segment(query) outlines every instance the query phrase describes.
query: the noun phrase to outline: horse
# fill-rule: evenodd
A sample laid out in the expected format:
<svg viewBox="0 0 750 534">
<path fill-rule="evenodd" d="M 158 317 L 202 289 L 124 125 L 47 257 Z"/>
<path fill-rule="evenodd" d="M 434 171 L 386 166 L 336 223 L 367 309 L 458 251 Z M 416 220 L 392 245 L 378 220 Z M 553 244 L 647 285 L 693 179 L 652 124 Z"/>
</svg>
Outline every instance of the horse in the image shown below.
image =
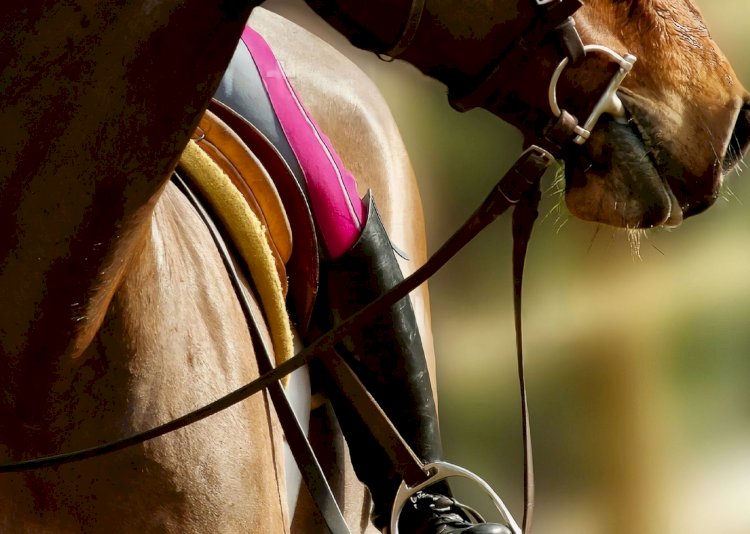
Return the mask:
<svg viewBox="0 0 750 534">
<path fill-rule="evenodd" d="M 3 140 L 1 200 L 5 232 L 0 240 L 0 293 L 6 297 L 0 317 L 3 432 L 0 455 L 13 461 L 106 442 L 179 416 L 258 375 L 243 317 L 222 264 L 202 224 L 167 179 L 222 74 L 253 4 L 202 3 L 200 7 L 174 1 L 113 6 L 82 2 L 77 5 L 11 5 L 1 8 L 10 29 L 3 37 L 3 119 L 14 127 Z M 568 203 L 579 217 L 622 225 L 643 226 L 673 223 L 710 205 L 723 167 L 731 166 L 747 145 L 747 95 L 688 4 L 600 2 L 593 1 L 575 15 L 583 40 L 637 53 L 639 61 L 622 89 L 633 123 L 607 122 L 592 133 L 591 143 L 565 165 L 569 176 Z M 283 497 L 280 430 L 263 395 L 208 420 L 137 447 L 78 464 L 1 477 L 2 529 L 46 532 L 159 530 L 285 532 L 291 522 Z M 371 85 L 317 41 L 275 19 L 268 35 L 304 98 L 362 184 L 386 198 L 390 230 L 417 262 L 424 257 L 418 202 L 405 152 L 388 113 Z M 403 58 L 446 83 L 456 95 L 510 44 L 507 39 L 533 18 L 525 2 L 456 10 L 448 3 L 431 5 Z M 371 48 L 380 49 L 396 40 L 401 27 L 396 17 L 355 2 L 310 2 L 344 33 L 367 27 Z M 542 49 L 539 71 L 519 70 L 514 91 L 533 107 L 546 107 L 544 81 L 555 65 L 550 51 Z M 560 87 L 561 103 L 574 102 L 597 90 L 600 57 L 565 72 Z M 629 17 L 637 17 L 642 31 L 668 35 L 669 50 L 635 31 L 621 31 Z M 352 525 L 366 531 L 362 499 L 344 506 Z M 336 94 L 320 65 L 353 83 Z M 658 78 L 648 66 L 680 65 L 669 78 Z M 497 114 L 520 126 L 521 118 L 498 108 Z M 364 151 L 356 139 L 368 139 L 378 150 Z M 408 12 L 408 2 L 391 2 L 397 12 Z M 362 126 L 362 138 L 351 135 L 352 126 Z M 664 134 L 669 131 L 685 132 L 678 140 Z M 700 92 L 689 75 L 700 75 Z M 314 59 L 301 50 L 321 52 Z"/>
</svg>

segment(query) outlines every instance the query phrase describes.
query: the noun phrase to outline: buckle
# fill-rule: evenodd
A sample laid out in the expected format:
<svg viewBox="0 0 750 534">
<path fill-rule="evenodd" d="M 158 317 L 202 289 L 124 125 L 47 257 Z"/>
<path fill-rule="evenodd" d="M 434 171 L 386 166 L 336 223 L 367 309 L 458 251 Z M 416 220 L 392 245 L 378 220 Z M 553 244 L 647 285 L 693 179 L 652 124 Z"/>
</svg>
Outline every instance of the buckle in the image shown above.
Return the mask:
<svg viewBox="0 0 750 534">
<path fill-rule="evenodd" d="M 495 188 L 505 199 L 510 205 L 514 205 L 518 203 L 524 194 L 536 183 L 540 180 L 546 169 L 556 161 L 554 156 L 548 151 L 536 145 L 530 145 L 517 159 L 510 170 L 500 181 Z"/>
<path fill-rule="evenodd" d="M 425 481 L 410 488 L 403 480 L 395 496 L 391 514 L 391 520 L 389 534 L 399 534 L 398 524 L 402 510 L 407 503 L 420 492 L 434 483 L 453 477 L 465 478 L 477 483 L 490 498 L 500 514 L 507 527 L 511 530 L 512 534 L 523 534 L 502 500 L 487 483 L 477 475 L 462 467 L 445 462 L 438 461 L 424 465 L 425 471 L 429 476 Z"/>
<path fill-rule="evenodd" d="M 625 112 L 621 99 L 617 96 L 617 92 L 624 79 L 631 70 L 637 58 L 631 54 L 621 56 L 609 48 L 602 45 L 585 45 L 583 51 L 602 53 L 609 56 L 617 62 L 619 66 L 618 72 L 614 74 L 607 88 L 600 97 L 588 118 L 582 126 L 578 125 L 575 129 L 576 137 L 572 140 L 579 145 L 583 145 L 589 138 L 592 130 L 601 116 L 606 113 L 617 119 L 625 119 Z M 548 94 L 550 108 L 555 117 L 559 117 L 562 112 L 557 101 L 557 86 L 562 72 L 569 63 L 569 58 L 565 57 L 560 62 L 551 79 Z"/>
</svg>

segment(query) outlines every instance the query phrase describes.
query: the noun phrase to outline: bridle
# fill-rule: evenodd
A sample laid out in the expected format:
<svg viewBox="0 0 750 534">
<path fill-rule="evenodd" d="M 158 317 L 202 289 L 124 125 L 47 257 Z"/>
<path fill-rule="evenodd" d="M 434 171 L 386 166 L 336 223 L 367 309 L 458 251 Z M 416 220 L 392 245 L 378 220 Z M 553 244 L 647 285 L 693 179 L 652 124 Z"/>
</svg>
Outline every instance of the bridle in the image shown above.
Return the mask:
<svg viewBox="0 0 750 534">
<path fill-rule="evenodd" d="M 566 147 L 585 143 L 598 120 L 604 112 L 622 120 L 625 114 L 616 92 L 635 61 L 634 55 L 621 56 L 606 47 L 595 45 L 583 46 L 571 16 L 581 5 L 580 0 L 531 0 L 538 12 L 533 23 L 521 36 L 523 50 L 539 46 L 545 39 L 556 39 L 563 56 L 549 83 L 550 122 L 538 142 L 528 146 L 472 215 L 426 263 L 392 289 L 315 340 L 293 357 L 275 367 L 271 364 L 268 350 L 260 343 L 259 367 L 262 373 L 257 379 L 198 409 L 154 428 L 105 444 L 67 453 L 0 465 L 0 473 L 20 472 L 61 465 L 112 453 L 178 430 L 222 411 L 265 389 L 269 390 L 277 408 L 282 378 L 315 359 L 321 362 L 336 385 L 350 401 L 389 456 L 403 480 L 393 504 L 390 533 L 398 534 L 398 519 L 403 508 L 412 496 L 437 481 L 456 476 L 473 480 L 489 495 L 513 534 L 529 533 L 534 500 L 533 467 L 522 341 L 521 300 L 525 254 L 538 211 L 541 177 Z M 462 468 L 445 462 L 423 463 L 413 452 L 347 364 L 335 351 L 336 344 L 346 336 L 367 324 L 430 278 L 480 232 L 512 206 L 513 210 L 513 278 L 516 337 L 525 460 L 524 478 L 525 498 L 523 530 L 515 521 L 500 497 L 478 476 Z M 557 84 L 564 69 L 592 52 L 606 54 L 620 67 L 583 125 L 557 103 Z M 458 94 L 452 90 L 451 98 L 453 105 L 463 110 L 498 98 L 499 73 L 515 52 L 505 50 L 480 82 Z M 329 530 L 336 533 L 348 531 L 323 477 L 312 474 L 305 482 L 322 487 L 310 490 Z M 426 7 L 426 0 L 414 0 L 398 41 L 384 53 L 395 58 L 408 50 L 418 32 Z M 246 304 L 239 277 L 232 267 L 226 243 L 208 218 L 207 224 L 222 255 L 244 311 Z M 320 470 L 309 446 L 297 429 L 290 441 L 298 442 L 295 452 L 302 449 L 300 462 L 312 465 L 310 471 Z M 200 202 L 185 183 L 176 182 L 201 213 Z M 245 312 L 253 340 L 259 338 L 250 316 Z"/>
</svg>

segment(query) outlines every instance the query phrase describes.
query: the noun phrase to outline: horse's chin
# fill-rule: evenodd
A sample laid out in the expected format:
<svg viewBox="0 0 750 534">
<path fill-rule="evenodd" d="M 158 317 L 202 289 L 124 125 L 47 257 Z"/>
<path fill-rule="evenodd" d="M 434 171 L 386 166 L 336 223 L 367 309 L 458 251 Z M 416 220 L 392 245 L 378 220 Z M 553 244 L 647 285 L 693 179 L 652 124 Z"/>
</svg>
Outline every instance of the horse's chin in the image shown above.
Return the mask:
<svg viewBox="0 0 750 534">
<path fill-rule="evenodd" d="M 683 211 L 671 188 L 661 175 L 641 134 L 633 123 L 622 124 L 612 120 L 601 121 L 592 137 L 582 150 L 565 158 L 566 182 L 566 203 L 572 214 L 581 219 L 623 228 L 652 228 L 658 226 L 675 227 L 683 221 Z"/>
</svg>

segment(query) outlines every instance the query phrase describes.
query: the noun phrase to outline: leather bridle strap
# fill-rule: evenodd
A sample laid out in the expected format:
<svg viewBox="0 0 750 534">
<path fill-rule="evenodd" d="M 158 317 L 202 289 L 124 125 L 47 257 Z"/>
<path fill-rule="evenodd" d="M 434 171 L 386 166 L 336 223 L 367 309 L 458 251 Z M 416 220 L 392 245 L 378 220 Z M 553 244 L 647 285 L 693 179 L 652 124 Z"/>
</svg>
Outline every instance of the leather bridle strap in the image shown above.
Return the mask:
<svg viewBox="0 0 750 534">
<path fill-rule="evenodd" d="M 413 0 L 405 23 L 402 29 L 398 40 L 392 45 L 390 49 L 380 54 L 381 58 L 384 56 L 387 58 L 394 59 L 399 57 L 410 48 L 416 35 L 424 13 L 426 4 L 426 0 Z"/>
<path fill-rule="evenodd" d="M 475 90 L 461 97 L 451 98 L 456 102 L 455 106 L 460 109 L 468 109 L 473 106 L 469 101 L 477 101 L 484 97 L 478 93 L 489 86 L 506 62 L 506 57 L 519 51 L 527 51 L 540 45 L 542 40 L 550 33 L 558 33 L 563 55 L 567 55 L 574 61 L 583 55 L 583 45 L 570 16 L 584 4 L 581 0 L 531 0 L 535 10 L 535 20 L 518 39 L 512 39 L 513 45 L 501 54 L 484 80 L 478 84 Z M 426 0 L 412 0 L 409 12 L 396 42 L 387 50 L 378 53 L 378 57 L 386 61 L 392 61 L 403 55 L 412 45 L 426 8 Z"/>
<path fill-rule="evenodd" d="M 449 99 L 452 106 L 459 111 L 466 111 L 480 106 L 491 110 L 497 107 L 502 100 L 504 80 L 507 78 L 510 64 L 525 58 L 529 59 L 546 40 L 556 38 L 553 42 L 557 46 L 560 57 L 569 57 L 571 63 L 575 63 L 585 55 L 584 47 L 571 16 L 583 5 L 582 0 L 555 0 L 542 2 L 533 0 L 535 15 L 531 23 L 518 38 L 508 40 L 511 44 L 497 55 L 495 62 L 490 64 L 479 78 L 461 87 L 449 87 Z"/>
</svg>

